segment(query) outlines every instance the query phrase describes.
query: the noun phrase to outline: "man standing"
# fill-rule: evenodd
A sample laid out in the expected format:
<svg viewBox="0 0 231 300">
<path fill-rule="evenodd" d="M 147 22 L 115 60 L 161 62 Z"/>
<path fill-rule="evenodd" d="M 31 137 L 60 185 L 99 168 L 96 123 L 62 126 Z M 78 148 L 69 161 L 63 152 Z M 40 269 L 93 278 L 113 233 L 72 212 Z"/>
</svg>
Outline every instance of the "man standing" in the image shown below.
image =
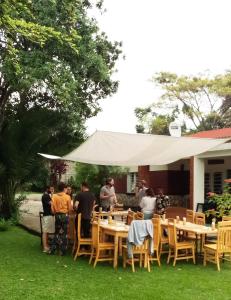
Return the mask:
<svg viewBox="0 0 231 300">
<path fill-rule="evenodd" d="M 81 192 L 76 195 L 75 200 L 75 207 L 77 207 L 77 214 L 81 213 L 81 226 L 83 233 L 84 238 L 89 238 L 90 236 L 90 228 L 91 224 L 90 224 L 93 208 L 95 204 L 96 199 L 94 194 L 90 192 L 88 184 L 84 181 L 81 185 Z"/>
<path fill-rule="evenodd" d="M 50 254 L 54 254 L 55 250 L 59 247 L 61 252 L 61 255 L 65 255 L 67 248 L 67 235 L 68 215 L 69 213 L 72 209 L 70 196 L 66 194 L 66 189 L 67 185 L 62 182 L 60 182 L 58 186 L 58 193 L 54 194 L 52 198 L 52 212 L 54 213 L 55 217 L 55 233 L 51 248 Z"/>
<path fill-rule="evenodd" d="M 101 206 L 104 211 L 108 211 L 110 208 L 110 206 L 113 206 L 117 204 L 117 200 L 114 187 L 114 179 L 112 178 L 107 178 L 106 180 L 106 184 L 101 188 L 100 193 Z"/>
<path fill-rule="evenodd" d="M 54 187 L 50 186 L 47 186 L 45 191 L 43 195 L 42 196 L 43 216 L 42 221 L 42 236 L 43 252 L 49 252 L 48 235 L 48 233 L 54 233 L 55 230 L 54 225 L 54 217 L 51 210 L 51 199 L 52 195 L 54 192 Z"/>
<path fill-rule="evenodd" d="M 140 205 L 142 198 L 147 194 L 145 193 L 148 188 L 147 186 L 147 182 L 145 180 L 141 180 L 140 182 L 139 180 L 136 190 L 136 197 L 138 197 L 138 199 L 139 205 Z"/>
</svg>

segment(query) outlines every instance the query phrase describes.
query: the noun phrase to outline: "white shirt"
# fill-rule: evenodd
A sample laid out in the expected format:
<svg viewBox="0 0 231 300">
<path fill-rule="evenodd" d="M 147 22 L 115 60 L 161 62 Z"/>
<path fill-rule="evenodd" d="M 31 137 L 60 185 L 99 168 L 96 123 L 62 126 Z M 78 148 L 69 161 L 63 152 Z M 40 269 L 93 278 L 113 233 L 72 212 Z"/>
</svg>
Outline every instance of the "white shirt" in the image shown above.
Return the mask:
<svg viewBox="0 0 231 300">
<path fill-rule="evenodd" d="M 145 213 L 153 213 L 155 208 L 156 198 L 156 197 L 145 196 L 141 199 L 140 206 L 142 208 L 142 212 Z"/>
</svg>

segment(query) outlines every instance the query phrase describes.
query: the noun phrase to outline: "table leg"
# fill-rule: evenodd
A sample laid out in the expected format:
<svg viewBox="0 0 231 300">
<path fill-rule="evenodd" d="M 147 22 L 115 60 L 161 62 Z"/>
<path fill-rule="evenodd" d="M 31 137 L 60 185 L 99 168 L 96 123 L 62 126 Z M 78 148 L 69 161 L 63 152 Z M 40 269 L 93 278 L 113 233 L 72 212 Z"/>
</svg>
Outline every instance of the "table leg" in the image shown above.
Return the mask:
<svg viewBox="0 0 231 300">
<path fill-rule="evenodd" d="M 197 265 L 198 261 L 198 253 L 199 255 L 198 250 L 198 234 L 196 234 L 196 242 L 195 240 L 196 244 L 196 250 L 195 248 L 196 252 L 195 250 L 196 254 L 195 257 L 196 263 Z"/>
<path fill-rule="evenodd" d="M 116 268 L 117 268 L 118 260 L 118 237 L 117 233 L 114 237 L 114 258 L 113 267 Z"/>
</svg>

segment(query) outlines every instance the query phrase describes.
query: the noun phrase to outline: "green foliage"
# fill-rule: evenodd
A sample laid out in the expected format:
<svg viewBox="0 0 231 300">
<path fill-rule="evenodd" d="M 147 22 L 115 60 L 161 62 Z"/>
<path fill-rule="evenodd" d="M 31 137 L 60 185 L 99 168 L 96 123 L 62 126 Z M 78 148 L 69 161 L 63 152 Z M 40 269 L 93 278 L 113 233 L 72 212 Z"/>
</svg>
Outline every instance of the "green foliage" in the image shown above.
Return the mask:
<svg viewBox="0 0 231 300">
<path fill-rule="evenodd" d="M 211 215 L 215 217 L 220 219 L 223 216 L 227 216 L 231 215 L 231 188 L 228 184 L 224 186 L 224 191 L 222 194 L 218 194 L 212 193 L 211 194 L 209 198 L 209 202 L 214 203 L 216 207 L 216 209 L 212 210 L 208 210 L 206 214 L 209 215 Z"/>
<path fill-rule="evenodd" d="M 5 220 L 4 218 L 0 218 L 0 233 L 2 231 L 6 231 L 10 229 L 8 228 L 12 225 L 10 220 Z"/>
<path fill-rule="evenodd" d="M 79 188 L 82 182 L 85 181 L 89 184 L 91 191 L 98 195 L 100 191 L 101 186 L 105 184 L 105 179 L 109 177 L 118 177 L 126 173 L 127 173 L 127 169 L 119 167 L 112 166 L 94 165 L 87 164 L 83 163 L 77 163 L 76 166 L 76 173 L 75 182 L 77 187 Z"/>
<path fill-rule="evenodd" d="M 19 111 L 15 113 L 14 117 L 8 119 L 0 135 L 0 157 L 2 172 L 0 179 L 0 192 L 3 201 L 2 210 L 7 218 L 17 212 L 17 204 L 14 198 L 15 194 L 21 187 L 30 185 L 38 188 L 40 183 L 41 190 L 49 182 L 48 173 L 43 160 L 37 153 L 39 152 L 46 153 L 56 153 L 62 155 L 71 150 L 73 146 L 77 146 L 83 139 L 81 135 L 81 131 L 75 133 L 74 125 L 68 120 L 68 115 L 64 116 L 60 113 L 56 111 L 35 107 L 28 110 Z M 64 122 L 67 129 L 66 132 L 64 128 Z"/>
<path fill-rule="evenodd" d="M 158 110 L 155 105 L 154 105 L 143 108 L 136 108 L 135 110 L 135 114 L 138 120 L 139 124 L 136 125 L 136 129 L 137 133 L 148 133 L 160 135 L 169 135 L 169 124 L 174 121 L 177 117 L 179 113 L 177 107 L 173 110 L 171 115 L 165 114 L 158 114 Z M 186 128 L 185 124 L 183 124 L 182 131 L 184 132 Z"/>
<path fill-rule="evenodd" d="M 115 69 L 115 64 L 121 52 L 121 42 L 111 42 L 105 34 L 99 30 L 96 20 L 88 16 L 88 11 L 91 7 L 102 8 L 102 1 L 56 0 L 2 0 L 0 7 L 0 176 L 0 193 L 3 202 L 2 209 L 7 217 L 11 216 L 15 209 L 14 195 L 19 188 L 26 185 L 38 188 L 47 181 L 44 162 L 36 153 L 41 152 L 63 155 L 83 142 L 85 130 L 84 126 L 86 119 L 96 115 L 100 108 L 97 100 L 107 97 L 116 91 L 118 83 L 110 78 Z"/>
<path fill-rule="evenodd" d="M 30 107 L 36 104 L 43 107 L 61 110 L 72 115 L 72 117 L 83 122 L 89 117 L 93 116 L 99 111 L 98 100 L 106 97 L 116 91 L 118 82 L 112 80 L 111 76 L 115 69 L 115 64 L 121 52 L 120 48 L 121 44 L 117 42 L 110 42 L 105 34 L 100 32 L 95 19 L 88 17 L 87 13 L 92 1 L 64 0 L 3 0 L 1 4 L 0 17 L 0 116 L 1 123 L 9 104 L 19 103 L 25 107 Z M 101 5 L 99 0 L 96 6 L 100 9 Z"/>
<path fill-rule="evenodd" d="M 181 116 L 191 122 L 189 126 L 197 131 L 206 130 L 217 128 L 222 128 L 231 124 L 229 118 L 231 110 L 230 102 L 231 88 L 231 76 L 229 72 L 223 75 L 213 77 L 208 75 L 190 76 L 177 76 L 176 74 L 165 72 L 161 72 L 156 74 L 153 78 L 154 83 L 163 89 L 164 93 L 158 103 L 155 104 L 157 108 L 167 111 L 172 111 L 177 107 Z"/>
</svg>

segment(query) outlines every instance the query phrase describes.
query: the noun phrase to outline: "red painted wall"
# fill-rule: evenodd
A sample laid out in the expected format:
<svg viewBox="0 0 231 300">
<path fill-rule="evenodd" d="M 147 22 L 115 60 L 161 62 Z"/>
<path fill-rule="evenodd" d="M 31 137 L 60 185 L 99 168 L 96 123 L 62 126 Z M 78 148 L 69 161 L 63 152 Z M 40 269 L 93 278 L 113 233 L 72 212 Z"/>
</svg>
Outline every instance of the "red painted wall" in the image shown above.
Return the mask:
<svg viewBox="0 0 231 300">
<path fill-rule="evenodd" d="M 189 184 L 190 178 L 189 171 L 174 171 L 170 170 L 162 171 L 149 171 L 146 166 L 141 167 L 141 171 L 138 175 L 139 180 L 145 179 L 150 187 L 156 192 L 156 189 L 160 187 L 162 188 L 165 194 L 174 195 L 184 195 L 189 194 Z M 119 178 L 114 178 L 115 182 L 115 189 L 117 193 L 127 193 L 127 179 L 126 175 Z M 139 170 L 140 172 L 140 167 Z"/>
<path fill-rule="evenodd" d="M 116 193 L 126 193 L 127 191 L 127 175 L 123 175 L 123 176 L 118 178 L 114 178 L 115 185 L 115 189 Z"/>
</svg>

